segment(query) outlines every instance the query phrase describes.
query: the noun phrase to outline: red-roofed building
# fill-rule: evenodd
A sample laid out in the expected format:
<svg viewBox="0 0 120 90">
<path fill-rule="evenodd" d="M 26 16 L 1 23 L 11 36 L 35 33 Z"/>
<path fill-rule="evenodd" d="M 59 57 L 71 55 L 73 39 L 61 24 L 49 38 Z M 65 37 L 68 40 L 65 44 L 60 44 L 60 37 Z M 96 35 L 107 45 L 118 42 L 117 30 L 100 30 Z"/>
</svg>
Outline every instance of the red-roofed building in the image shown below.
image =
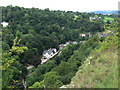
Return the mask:
<svg viewBox="0 0 120 90">
<path fill-rule="evenodd" d="M 86 34 L 79 34 L 80 36 L 85 37 Z"/>
</svg>

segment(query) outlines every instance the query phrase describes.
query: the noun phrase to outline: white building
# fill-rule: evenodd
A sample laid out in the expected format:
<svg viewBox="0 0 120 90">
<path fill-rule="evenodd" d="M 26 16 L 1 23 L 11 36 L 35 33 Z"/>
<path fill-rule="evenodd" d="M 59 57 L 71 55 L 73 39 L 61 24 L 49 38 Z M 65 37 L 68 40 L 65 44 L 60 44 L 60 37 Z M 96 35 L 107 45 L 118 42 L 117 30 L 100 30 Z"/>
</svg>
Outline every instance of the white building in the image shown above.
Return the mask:
<svg viewBox="0 0 120 90">
<path fill-rule="evenodd" d="M 73 44 L 77 44 L 77 41 L 73 41 Z"/>
<path fill-rule="evenodd" d="M 71 43 L 71 41 L 67 41 L 66 44 L 67 45 Z"/>
<path fill-rule="evenodd" d="M 8 26 L 8 22 L 3 21 L 1 24 L 4 26 L 2 27 L 4 27 Z"/>
<path fill-rule="evenodd" d="M 90 20 L 96 20 L 101 19 L 101 17 L 90 17 Z"/>
<path fill-rule="evenodd" d="M 43 53 L 43 57 L 48 58 L 52 56 L 53 54 L 57 52 L 58 51 L 54 48 L 50 49 L 52 48 L 49 49 L 44 51 Z"/>
</svg>

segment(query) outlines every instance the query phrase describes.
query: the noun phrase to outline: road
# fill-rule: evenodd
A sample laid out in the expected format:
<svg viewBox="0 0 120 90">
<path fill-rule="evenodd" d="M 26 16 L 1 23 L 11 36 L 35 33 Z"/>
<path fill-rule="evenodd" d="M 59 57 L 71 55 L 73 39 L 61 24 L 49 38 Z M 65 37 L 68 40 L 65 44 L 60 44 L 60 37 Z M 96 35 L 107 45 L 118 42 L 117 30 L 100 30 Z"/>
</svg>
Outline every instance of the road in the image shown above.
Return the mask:
<svg viewBox="0 0 120 90">
<path fill-rule="evenodd" d="M 53 54 L 53 55 L 46 59 L 41 59 L 41 64 L 44 64 L 46 62 L 48 62 L 46 61 L 53 57 L 59 53 L 59 51 Z"/>
</svg>

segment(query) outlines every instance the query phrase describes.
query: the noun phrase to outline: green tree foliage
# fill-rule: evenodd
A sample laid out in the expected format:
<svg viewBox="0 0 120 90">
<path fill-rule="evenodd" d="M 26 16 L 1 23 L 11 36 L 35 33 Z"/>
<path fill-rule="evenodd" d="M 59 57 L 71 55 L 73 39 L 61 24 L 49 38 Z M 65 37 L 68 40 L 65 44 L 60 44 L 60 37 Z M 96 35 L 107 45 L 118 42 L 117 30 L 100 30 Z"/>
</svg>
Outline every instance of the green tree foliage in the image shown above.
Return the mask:
<svg viewBox="0 0 120 90">
<path fill-rule="evenodd" d="M 31 86 L 28 88 L 44 88 L 44 81 L 40 81 L 42 82 L 36 82 Z"/>
<path fill-rule="evenodd" d="M 50 73 L 46 73 L 45 76 L 44 80 L 44 84 L 46 88 L 57 88 L 63 85 L 61 81 L 60 80 L 60 76 L 55 72 L 48 72 Z"/>
<path fill-rule="evenodd" d="M 26 52 L 22 62 L 31 64 L 37 67 L 37 65 L 39 65 L 41 60 L 40 59 L 42 56 L 42 52 L 50 48 L 55 48 L 59 49 L 59 44 L 64 43 L 69 40 L 73 41 L 86 40 L 83 38 L 79 37 L 79 33 L 85 33 L 90 32 L 103 31 L 103 22 L 99 20 L 97 20 L 93 23 L 94 22 L 89 22 L 89 14 L 86 13 L 72 12 L 56 11 L 42 10 L 34 8 L 30 9 L 21 7 L 6 6 L 8 7 L 3 7 L 3 21 L 9 22 L 9 26 L 5 28 L 3 28 L 3 41 L 7 44 L 3 48 L 7 47 L 6 49 L 13 46 L 13 42 L 14 36 L 16 36 L 21 39 L 19 46 L 27 46 L 29 50 Z M 8 43 L 9 45 L 9 46 L 7 45 Z M 69 56 L 68 54 L 68 56 L 67 59 Z"/>
<path fill-rule="evenodd" d="M 66 62 L 61 61 L 60 65 L 53 69 L 53 71 L 55 71 L 60 75 L 62 76 L 63 75 L 67 74 L 69 71 L 69 64 Z"/>
<path fill-rule="evenodd" d="M 44 79 L 42 73 L 41 75 L 40 71 L 38 76 L 35 72 L 31 73 L 33 74 L 27 75 L 26 79 L 27 87 L 28 87 L 32 86 L 35 82 L 39 82 L 43 80 Z"/>
<path fill-rule="evenodd" d="M 67 84 L 70 83 L 71 79 L 75 74 L 78 69 L 78 67 L 82 65 L 86 58 L 92 50 L 96 48 L 100 48 L 99 41 L 103 42 L 102 41 L 106 38 L 100 38 L 93 35 L 97 32 L 102 32 L 106 28 L 104 24 L 103 20 L 97 20 L 91 21 L 90 22 L 89 17 L 93 17 L 96 15 L 93 13 L 83 13 L 68 11 L 69 12 L 61 11 L 50 11 L 49 9 L 41 10 L 37 8 L 30 8 L 32 9 L 15 6 L 16 7 L 10 6 L 6 6 L 8 7 L 3 7 L 3 21 L 5 21 L 9 23 L 10 24 L 6 27 L 2 29 L 3 35 L 2 34 L 3 46 L 3 87 L 12 87 L 23 88 L 23 84 L 21 80 L 26 79 L 27 85 L 27 87 L 33 88 L 37 87 L 39 88 L 44 86 L 48 88 L 55 88 L 59 87 L 63 84 Z M 43 51 L 48 49 L 51 48 L 55 48 L 59 51 L 59 44 L 62 44 L 67 42 L 68 41 L 76 41 L 79 43 L 76 45 L 70 44 L 65 47 L 65 48 L 61 50 L 63 52 L 58 56 L 56 55 L 55 57 L 45 63 L 41 65 L 40 64 Z M 28 71 L 26 65 L 28 64 L 36 66 L 32 73 L 31 71 L 28 75 Z M 117 26 L 116 22 L 109 24 L 109 29 L 115 26 L 116 25 Z M 86 37 L 80 37 L 79 34 L 83 34 L 81 33 L 86 33 Z M 93 37 L 91 39 L 88 35 L 88 33 L 91 33 Z M 78 42 L 83 41 L 84 40 L 88 40 L 83 44 Z M 98 16 L 104 18 L 104 15 L 99 14 Z M 113 15 L 109 17 L 117 17 Z M 107 47 L 106 41 L 105 43 L 105 47 Z M 17 36 L 16 40 L 14 38 Z"/>
<path fill-rule="evenodd" d="M 25 52 L 28 48 L 24 46 L 25 47 L 18 47 L 17 45 L 19 44 L 20 40 L 19 38 L 19 41 L 17 37 L 16 37 L 13 42 L 13 44 L 12 48 L 7 51 L 3 51 L 2 62 L 2 71 L 3 69 L 2 73 L 3 71 L 2 86 L 4 88 L 10 86 L 10 87 L 14 87 L 14 83 L 18 82 L 16 81 L 15 81 L 18 76 L 12 77 L 14 76 L 13 73 L 15 74 L 15 72 L 18 73 L 20 73 L 20 71 L 15 71 L 13 70 L 17 68 L 16 67 L 12 65 L 12 64 L 16 62 L 17 64 L 17 61 L 15 60 L 19 59 L 19 57 L 23 52 L 24 54 L 24 50 Z M 10 83 L 10 81 L 12 78 L 16 78 L 13 80 L 13 84 Z"/>
</svg>

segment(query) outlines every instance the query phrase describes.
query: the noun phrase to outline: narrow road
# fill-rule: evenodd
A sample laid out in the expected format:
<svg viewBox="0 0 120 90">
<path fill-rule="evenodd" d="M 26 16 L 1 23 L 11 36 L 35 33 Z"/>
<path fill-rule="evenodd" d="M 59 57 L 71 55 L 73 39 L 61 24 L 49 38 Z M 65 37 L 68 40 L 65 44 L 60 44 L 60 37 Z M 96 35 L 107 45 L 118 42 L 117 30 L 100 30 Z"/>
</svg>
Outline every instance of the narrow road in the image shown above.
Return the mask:
<svg viewBox="0 0 120 90">
<path fill-rule="evenodd" d="M 26 68 L 29 69 L 35 67 L 32 65 L 30 65 Z"/>
</svg>

